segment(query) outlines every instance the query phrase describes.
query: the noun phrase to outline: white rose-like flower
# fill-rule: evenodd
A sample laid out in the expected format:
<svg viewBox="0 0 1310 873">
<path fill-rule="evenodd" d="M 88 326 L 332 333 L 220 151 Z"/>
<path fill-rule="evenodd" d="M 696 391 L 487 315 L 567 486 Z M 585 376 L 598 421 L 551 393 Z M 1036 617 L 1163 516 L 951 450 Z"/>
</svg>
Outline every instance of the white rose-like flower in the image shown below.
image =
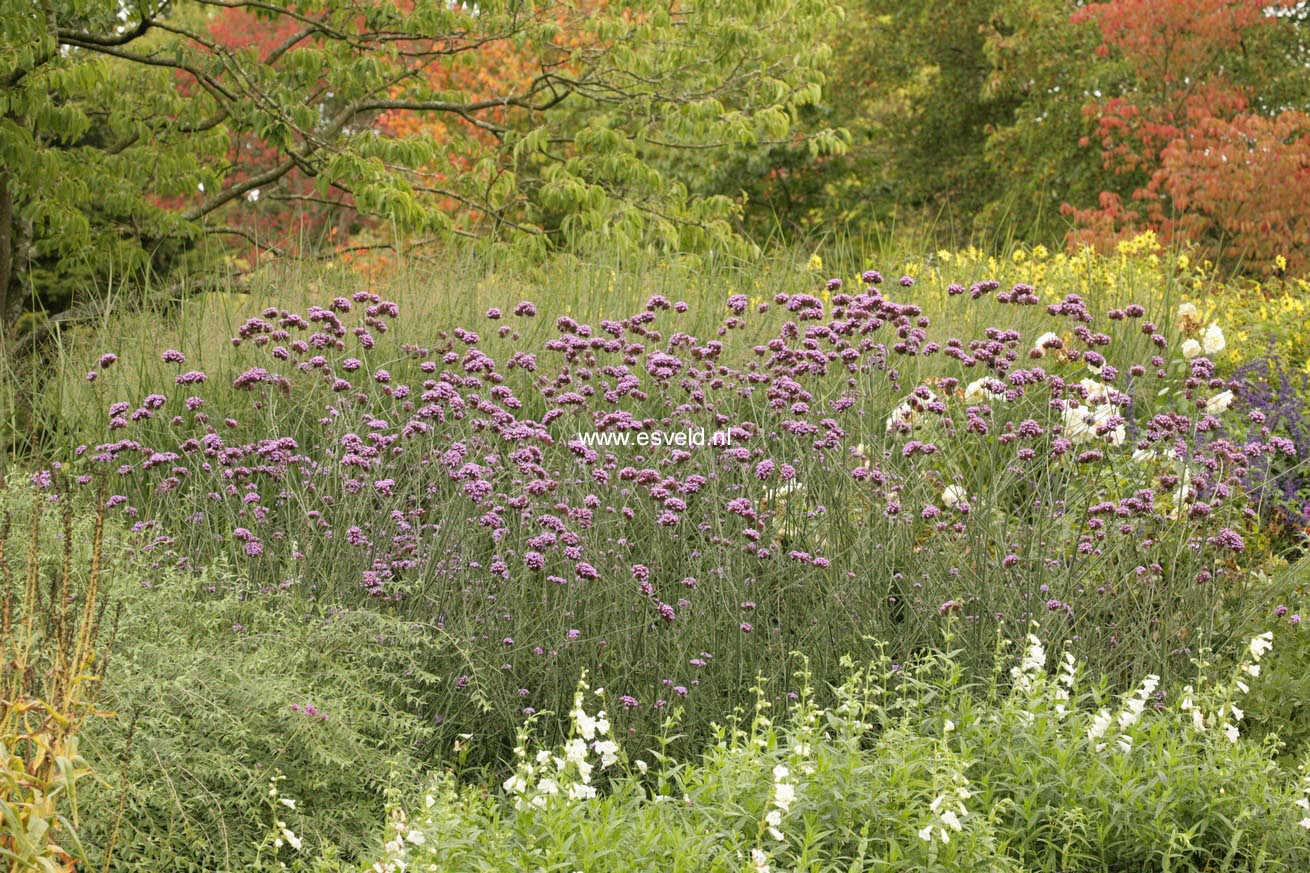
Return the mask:
<svg viewBox="0 0 1310 873">
<path fill-rule="evenodd" d="M 1226 390 L 1209 399 L 1205 406 L 1205 412 L 1209 414 L 1220 414 L 1228 410 L 1235 398 L 1234 393 L 1230 390 Z"/>
<path fill-rule="evenodd" d="M 1087 408 L 1080 406 L 1067 406 L 1063 412 L 1063 421 L 1064 433 L 1073 443 L 1078 444 L 1091 440 L 1095 435 L 1094 430 L 1095 422 L 1091 412 Z"/>
<path fill-rule="evenodd" d="M 1194 339 L 1186 339 L 1181 346 L 1181 351 L 1185 358 L 1191 359 L 1197 357 L 1201 354 L 1203 349 L 1200 343 Z"/>
<path fill-rule="evenodd" d="M 1199 328 L 1201 321 L 1200 313 L 1194 304 L 1188 302 L 1184 302 L 1179 306 L 1177 314 L 1177 326 L 1180 331 L 1185 333 L 1189 333 Z"/>
<path fill-rule="evenodd" d="M 941 498 L 946 507 L 950 509 L 954 509 L 960 504 L 968 500 L 968 495 L 966 490 L 960 485 L 950 485 L 945 488 Z"/>
<path fill-rule="evenodd" d="M 908 396 L 893 410 L 886 423 L 886 431 L 890 433 L 906 429 L 916 429 L 919 425 L 921 416 L 928 407 L 938 402 L 937 396 L 932 392 L 921 386 L 927 397 L 920 397 L 918 393 L 913 392 Z"/>
<path fill-rule="evenodd" d="M 989 386 L 994 380 L 988 377 L 984 377 L 971 382 L 964 390 L 964 400 L 969 403 L 980 402 L 993 402 L 1004 399 L 1004 394 L 992 390 Z"/>
<path fill-rule="evenodd" d="M 1046 332 L 1037 338 L 1034 344 L 1034 350 L 1038 356 L 1043 356 L 1049 348 L 1058 348 L 1063 345 L 1063 341 L 1060 336 L 1052 332 Z"/>
<path fill-rule="evenodd" d="M 1207 354 L 1216 354 L 1222 351 L 1226 348 L 1226 340 L 1222 330 L 1217 323 L 1212 323 L 1205 332 L 1202 338 L 1202 346 Z"/>
<path fill-rule="evenodd" d="M 1086 393 L 1086 402 L 1089 404 L 1108 404 L 1110 400 L 1111 388 L 1107 385 L 1094 379 L 1084 378 L 1078 384 Z"/>
</svg>

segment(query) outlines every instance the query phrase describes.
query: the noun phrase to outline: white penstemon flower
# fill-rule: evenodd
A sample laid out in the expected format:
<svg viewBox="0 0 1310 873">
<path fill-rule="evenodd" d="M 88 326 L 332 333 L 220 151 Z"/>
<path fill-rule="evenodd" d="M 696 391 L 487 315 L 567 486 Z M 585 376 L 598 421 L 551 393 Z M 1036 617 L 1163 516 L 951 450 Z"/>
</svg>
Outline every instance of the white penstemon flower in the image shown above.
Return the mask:
<svg viewBox="0 0 1310 873">
<path fill-rule="evenodd" d="M 294 850 L 299 851 L 302 847 L 302 840 L 288 827 L 286 822 L 278 820 L 277 825 L 281 835 L 281 839 L 275 841 L 275 846 L 280 848 L 283 839 Z"/>
<path fill-rule="evenodd" d="M 620 748 L 613 739 L 605 739 L 612 728 L 604 709 L 592 717 L 583 705 L 585 681 L 580 680 L 570 715 L 573 726 L 573 735 L 556 754 L 542 750 L 535 755 L 535 763 L 529 762 L 522 742 L 513 750 L 520 763 L 515 773 L 505 780 L 503 787 L 507 794 L 515 795 L 514 807 L 521 810 L 525 805 L 544 807 L 552 797 L 564 796 L 571 800 L 588 800 L 597 796 L 597 791 L 590 783 L 596 764 L 589 758 L 593 751 L 600 757 L 599 767 L 610 767 L 619 760 Z M 595 696 L 603 699 L 604 689 L 597 689 Z"/>
<path fill-rule="evenodd" d="M 422 832 L 411 829 L 405 811 L 397 808 L 390 812 L 390 827 L 394 834 L 393 838 L 384 842 L 383 849 L 386 855 L 384 860 L 376 862 L 370 869 L 371 873 L 402 873 L 408 868 L 407 853 L 407 842 L 420 845 L 425 841 Z"/>
<path fill-rule="evenodd" d="M 1158 675 L 1150 674 L 1143 681 L 1141 686 L 1124 700 L 1123 706 L 1117 714 L 1113 715 L 1107 709 L 1102 709 L 1094 718 L 1088 733 L 1089 741 L 1094 742 L 1103 738 L 1112 724 L 1117 723 L 1120 733 L 1115 741 L 1118 748 L 1125 752 L 1132 751 L 1132 737 L 1128 732 L 1140 719 L 1150 698 L 1158 687 L 1160 680 Z M 1097 742 L 1094 749 L 1098 752 L 1103 751 L 1108 747 L 1109 742 Z"/>
<path fill-rule="evenodd" d="M 1198 705 L 1193 701 L 1194 691 L 1193 686 L 1189 684 L 1183 687 L 1183 694 L 1179 704 L 1179 709 L 1190 716 L 1194 730 L 1204 732 L 1206 728 L 1204 713 Z"/>
<path fill-rule="evenodd" d="M 1033 691 L 1040 678 L 1044 675 L 1046 660 L 1046 652 L 1040 639 L 1034 634 L 1030 632 L 1027 637 L 1028 646 L 1019 665 L 1011 668 L 1010 674 L 1014 680 L 1016 689 L 1024 693 L 1029 694 Z"/>
<path fill-rule="evenodd" d="M 1239 665 L 1238 676 L 1233 683 L 1238 692 L 1245 694 L 1249 692 L 1249 686 L 1241 676 L 1257 677 L 1260 672 L 1259 660 L 1273 648 L 1273 633 L 1267 631 L 1252 638 L 1248 644 L 1248 649 L 1251 659 Z M 1221 732 L 1232 742 L 1236 743 L 1241 733 L 1236 723 L 1244 719 L 1244 711 L 1234 704 L 1229 702 L 1218 710 L 1216 717 L 1221 723 Z M 1225 711 L 1231 719 L 1225 720 Z"/>
<path fill-rule="evenodd" d="M 285 820 L 275 819 L 276 833 L 273 840 L 274 849 L 280 849 L 285 845 L 289 845 L 294 851 L 300 851 L 303 845 L 302 840 L 288 825 Z M 277 783 L 285 780 L 285 776 L 276 771 L 270 778 L 268 792 L 270 800 L 276 804 L 292 810 L 296 809 L 297 803 L 293 798 L 281 796 Z"/>
<path fill-rule="evenodd" d="M 593 750 L 601 756 L 601 764 L 602 768 L 607 768 L 617 762 L 619 747 L 613 740 L 602 740 L 593 744 Z"/>
<path fill-rule="evenodd" d="M 1113 717 L 1109 711 L 1102 708 L 1094 718 L 1088 732 L 1089 741 L 1094 742 L 1103 737 L 1113 720 Z M 1106 743 L 1099 743 L 1096 747 L 1096 751 L 1101 751 L 1106 747 Z"/>
<path fill-rule="evenodd" d="M 1306 830 L 1310 830 L 1310 773 L 1305 773 L 1305 765 L 1302 764 L 1298 767 L 1303 773 L 1301 789 L 1303 795 L 1295 801 L 1297 807 L 1301 809 L 1304 814 L 1299 822 L 1299 826 Z"/>
<path fill-rule="evenodd" d="M 1066 651 L 1063 656 L 1058 683 L 1053 693 L 1056 703 L 1054 708 L 1058 716 L 1062 718 L 1068 713 L 1067 704 L 1071 697 L 1075 687 L 1077 672 L 1077 661 L 1071 652 Z"/>
<path fill-rule="evenodd" d="M 968 788 L 968 780 L 956 773 L 957 785 L 955 789 L 935 797 L 929 808 L 933 816 L 917 833 L 920 839 L 926 842 L 932 842 L 935 838 L 944 844 L 949 843 L 951 832 L 960 833 L 963 829 L 962 819 L 968 816 L 968 811 L 964 804 L 972 795 Z"/>
<path fill-rule="evenodd" d="M 1193 728 L 1199 732 L 1206 731 L 1208 726 L 1217 726 L 1220 732 L 1231 742 L 1237 742 L 1241 734 L 1237 723 L 1244 719 L 1245 712 L 1230 700 L 1220 705 L 1209 719 L 1194 700 L 1195 692 L 1191 684 L 1183 687 L 1179 710 L 1190 716 Z M 1247 646 L 1251 659 L 1240 664 L 1232 684 L 1237 693 L 1246 694 L 1250 689 L 1244 677 L 1257 677 L 1261 674 L 1259 660 L 1273 648 L 1273 636 L 1271 632 L 1265 632 L 1251 639 Z"/>
<path fill-rule="evenodd" d="M 791 774 L 789 768 L 784 764 L 779 763 L 773 769 L 773 787 L 770 803 L 772 807 L 765 816 L 765 823 L 769 834 L 774 840 L 781 841 L 785 838 L 781 830 L 782 819 L 789 812 L 790 808 L 796 797 L 796 784 L 788 781 Z"/>
</svg>

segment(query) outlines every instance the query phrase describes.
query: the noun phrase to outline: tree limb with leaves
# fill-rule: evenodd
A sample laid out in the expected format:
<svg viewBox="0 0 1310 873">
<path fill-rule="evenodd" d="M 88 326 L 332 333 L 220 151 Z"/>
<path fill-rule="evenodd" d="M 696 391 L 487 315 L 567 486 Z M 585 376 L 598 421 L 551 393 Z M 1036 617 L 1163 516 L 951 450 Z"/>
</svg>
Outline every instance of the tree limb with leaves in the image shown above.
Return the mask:
<svg viewBox="0 0 1310 873">
<path fill-rule="evenodd" d="M 414 235 L 504 237 L 539 251 L 560 246 L 654 246 L 672 249 L 740 251 L 749 246 L 733 224 L 740 203 L 718 193 L 696 193 L 688 183 L 688 154 L 703 162 L 804 135 L 820 153 L 843 147 L 839 131 L 798 129 L 798 111 L 819 99 L 828 52 L 810 43 L 840 12 L 831 0 L 627 0 L 489 0 L 478 4 L 391 0 L 0 0 L 0 322 L 9 336 L 34 295 L 57 308 L 74 303 L 76 276 L 168 270 L 224 228 L 252 232 L 242 213 L 261 204 L 307 202 L 369 216 Z"/>
</svg>

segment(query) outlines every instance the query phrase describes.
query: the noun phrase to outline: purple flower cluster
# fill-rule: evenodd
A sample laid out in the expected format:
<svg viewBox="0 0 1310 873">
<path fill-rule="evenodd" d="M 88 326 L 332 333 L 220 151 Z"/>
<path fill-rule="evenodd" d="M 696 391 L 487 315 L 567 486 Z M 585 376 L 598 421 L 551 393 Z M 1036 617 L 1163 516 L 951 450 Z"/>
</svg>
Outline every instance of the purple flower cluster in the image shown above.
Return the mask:
<svg viewBox="0 0 1310 873">
<path fill-rule="evenodd" d="M 1205 401 L 1227 385 L 1201 357 L 1172 382 L 1159 330 L 1134 303 L 1100 316 L 1077 294 L 1042 309 L 1031 286 L 983 282 L 951 288 L 948 303 L 1020 328 L 992 324 L 969 336 L 936 334 L 911 278 L 884 293 L 880 273 L 868 271 L 859 290 L 827 282 L 827 301 L 811 294 L 779 294 L 752 316 L 749 298 L 732 294 L 701 336 L 690 332 L 687 305 L 656 294 L 628 315 L 585 324 L 566 314 L 539 320 L 533 303 L 486 310 L 489 327 L 441 329 L 403 323 L 400 306 L 365 290 L 298 313 L 273 306 L 242 323 L 230 344 L 243 365 L 229 373 L 190 371 L 172 377 L 185 391 L 109 403 L 103 436 L 78 461 L 117 480 L 112 506 L 139 525 L 146 560 L 204 567 L 220 551 L 255 579 L 292 579 L 316 598 L 357 597 L 442 623 L 484 670 L 532 696 L 547 665 L 584 648 L 593 670 L 621 660 L 642 682 L 614 690 L 628 711 L 667 688 L 692 699 L 721 673 L 707 653 L 729 643 L 741 657 L 811 645 L 852 646 L 874 633 L 916 645 L 949 617 L 973 624 L 1065 621 L 1091 647 L 1159 631 L 1161 612 L 1176 609 L 1160 648 L 1182 652 L 1187 605 L 1240 570 L 1252 469 L 1301 447 L 1268 431 L 1240 441 L 1227 436 Z M 692 428 L 725 434 L 725 445 L 641 444 L 638 437 Z M 466 661 L 451 660 L 451 689 L 471 689 Z M 162 360 L 181 366 L 186 357 L 169 349 Z M 1134 619 L 1125 605 L 1151 604 Z"/>
</svg>

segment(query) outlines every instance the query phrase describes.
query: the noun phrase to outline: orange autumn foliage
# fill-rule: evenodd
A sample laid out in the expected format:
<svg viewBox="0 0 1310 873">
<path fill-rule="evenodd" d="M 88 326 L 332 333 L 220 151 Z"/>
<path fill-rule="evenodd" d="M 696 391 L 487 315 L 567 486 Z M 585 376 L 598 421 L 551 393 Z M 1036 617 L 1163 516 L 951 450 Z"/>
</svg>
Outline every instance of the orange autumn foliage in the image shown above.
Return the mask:
<svg viewBox="0 0 1310 873">
<path fill-rule="evenodd" d="M 1077 223 L 1069 242 L 1090 244 L 1104 249 L 1149 227 L 1163 239 L 1191 242 L 1212 260 L 1252 272 L 1272 272 L 1277 257 L 1286 257 L 1293 272 L 1310 267 L 1310 116 L 1295 110 L 1261 108 L 1252 78 L 1239 76 L 1247 41 L 1260 29 L 1288 26 L 1272 12 L 1291 3 L 1260 0 L 1113 0 L 1088 5 L 1072 15 L 1072 22 L 1095 21 L 1103 38 L 1097 54 L 1123 61 L 1131 83 L 1122 95 L 1091 101 L 1084 110 L 1094 120 L 1103 167 L 1124 183 L 1120 189 L 1103 191 L 1098 206 L 1080 209 L 1066 204 L 1063 210 Z"/>
</svg>

